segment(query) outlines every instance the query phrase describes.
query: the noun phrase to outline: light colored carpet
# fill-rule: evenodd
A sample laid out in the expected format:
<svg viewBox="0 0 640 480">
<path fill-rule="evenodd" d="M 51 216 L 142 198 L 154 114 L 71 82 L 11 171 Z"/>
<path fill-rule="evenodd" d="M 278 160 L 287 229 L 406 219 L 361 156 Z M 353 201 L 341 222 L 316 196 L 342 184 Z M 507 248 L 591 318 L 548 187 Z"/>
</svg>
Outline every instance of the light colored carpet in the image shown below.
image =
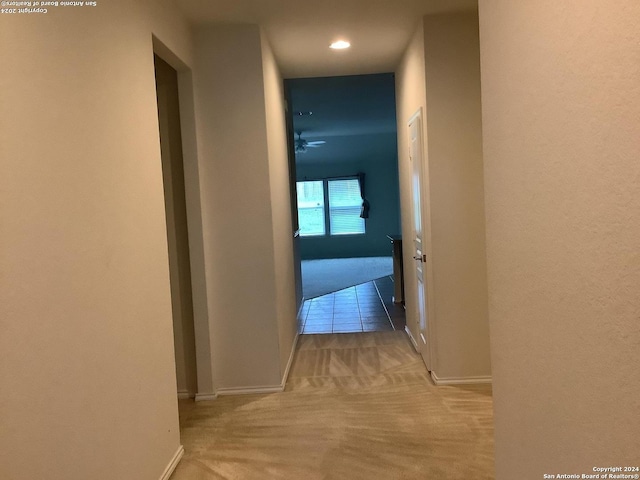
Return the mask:
<svg viewBox="0 0 640 480">
<path fill-rule="evenodd" d="M 393 264 L 392 257 L 364 257 L 362 258 L 328 259 L 318 260 L 305 260 L 301 261 L 302 271 L 303 295 L 305 299 L 310 299 L 370 281 L 384 276 L 393 275 Z"/>
<path fill-rule="evenodd" d="M 435 387 L 430 381 L 420 358 L 415 352 L 404 332 L 374 332 L 370 333 L 301 336 L 285 392 L 268 395 L 230 396 L 207 402 L 180 401 L 181 437 L 186 453 L 171 480 L 300 480 L 387 480 L 464 479 L 485 480 L 494 479 L 492 409 L 491 387 L 487 385 Z"/>
</svg>

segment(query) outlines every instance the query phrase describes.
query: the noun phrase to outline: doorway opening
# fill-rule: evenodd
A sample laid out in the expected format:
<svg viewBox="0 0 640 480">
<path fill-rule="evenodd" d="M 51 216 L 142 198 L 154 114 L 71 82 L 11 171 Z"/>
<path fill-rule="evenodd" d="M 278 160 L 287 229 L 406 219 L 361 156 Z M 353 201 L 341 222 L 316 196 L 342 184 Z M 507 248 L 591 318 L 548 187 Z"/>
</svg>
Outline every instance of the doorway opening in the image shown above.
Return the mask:
<svg viewBox="0 0 640 480">
<path fill-rule="evenodd" d="M 196 360 L 194 310 L 191 275 L 191 265 L 187 216 L 185 177 L 181 129 L 177 71 L 170 65 L 157 55 L 154 56 L 162 167 L 164 191 L 173 322 L 177 389 L 178 398 L 194 398 L 198 390 Z"/>
<path fill-rule="evenodd" d="M 395 75 L 391 73 L 369 75 L 295 79 L 285 81 L 288 95 L 291 137 L 292 198 L 297 206 L 294 213 L 299 231 L 298 246 L 302 277 L 302 292 L 304 300 L 300 321 L 302 333 L 337 333 L 404 328 L 404 311 L 401 298 L 394 294 L 394 281 L 402 283 L 401 275 L 394 275 L 391 238 L 400 237 L 400 213 L 395 84 Z"/>
</svg>

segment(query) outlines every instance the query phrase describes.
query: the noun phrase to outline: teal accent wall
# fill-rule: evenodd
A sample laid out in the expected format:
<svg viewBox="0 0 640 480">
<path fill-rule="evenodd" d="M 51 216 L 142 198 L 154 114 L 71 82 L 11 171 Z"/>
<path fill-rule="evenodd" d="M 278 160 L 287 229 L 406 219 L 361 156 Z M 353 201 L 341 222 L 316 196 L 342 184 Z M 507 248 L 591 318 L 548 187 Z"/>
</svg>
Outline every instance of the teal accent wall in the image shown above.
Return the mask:
<svg viewBox="0 0 640 480">
<path fill-rule="evenodd" d="M 298 181 L 323 179 L 329 177 L 348 176 L 363 172 L 366 176 L 366 196 L 370 203 L 370 216 L 365 221 L 366 233 L 362 235 L 318 236 L 300 238 L 300 251 L 302 260 L 314 259 L 382 256 L 391 256 L 392 246 L 386 235 L 401 232 L 400 221 L 399 187 L 396 134 L 378 134 L 377 141 L 383 140 L 383 146 L 375 156 L 331 163 L 319 162 L 311 164 L 299 163 L 296 168 Z"/>
</svg>

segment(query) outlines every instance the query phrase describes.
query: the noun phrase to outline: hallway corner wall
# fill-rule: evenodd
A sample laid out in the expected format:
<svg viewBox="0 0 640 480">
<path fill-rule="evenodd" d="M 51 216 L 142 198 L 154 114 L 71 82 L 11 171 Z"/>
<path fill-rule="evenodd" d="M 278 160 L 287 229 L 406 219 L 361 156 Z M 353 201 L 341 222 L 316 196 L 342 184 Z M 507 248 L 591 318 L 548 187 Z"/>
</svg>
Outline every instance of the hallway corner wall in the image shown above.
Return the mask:
<svg viewBox="0 0 640 480">
<path fill-rule="evenodd" d="M 424 42 L 427 104 L 426 117 L 431 222 L 434 307 L 437 361 L 433 371 L 440 382 L 455 381 L 490 380 L 491 375 L 485 235 L 485 228 L 479 37 L 477 12 L 456 13 L 428 15 L 424 17 Z"/>
<path fill-rule="evenodd" d="M 261 31 L 261 38 L 267 136 L 271 202 L 273 225 L 274 263 L 276 291 L 276 314 L 278 325 L 280 360 L 280 374 L 283 381 L 293 352 L 293 347 L 298 330 L 297 315 L 293 236 L 288 150 L 285 113 L 286 109 L 283 80 L 268 40 L 265 34 Z"/>
<path fill-rule="evenodd" d="M 196 65 L 194 79 L 198 150 L 203 204 L 203 222 L 207 287 L 213 374 L 217 392 L 249 390 L 259 388 L 274 388 L 281 384 L 281 377 L 278 317 L 279 313 L 274 232 L 274 220 L 281 205 L 272 205 L 269 141 L 260 28 L 256 25 L 218 25 L 199 28 L 196 32 Z"/>
<path fill-rule="evenodd" d="M 422 108 L 424 151 L 423 219 L 427 280 L 427 303 L 432 375 L 440 383 L 468 383 L 490 381 L 491 372 L 489 346 L 485 245 L 478 31 L 476 13 L 426 15 L 420 22 L 396 72 L 398 112 L 398 142 L 401 195 L 401 213 L 404 242 L 405 285 L 407 304 L 407 325 L 416 341 L 420 337 L 418 314 L 415 307 L 416 287 L 413 268 L 415 251 L 412 243 L 411 168 L 409 157 L 408 119 Z"/>
</svg>

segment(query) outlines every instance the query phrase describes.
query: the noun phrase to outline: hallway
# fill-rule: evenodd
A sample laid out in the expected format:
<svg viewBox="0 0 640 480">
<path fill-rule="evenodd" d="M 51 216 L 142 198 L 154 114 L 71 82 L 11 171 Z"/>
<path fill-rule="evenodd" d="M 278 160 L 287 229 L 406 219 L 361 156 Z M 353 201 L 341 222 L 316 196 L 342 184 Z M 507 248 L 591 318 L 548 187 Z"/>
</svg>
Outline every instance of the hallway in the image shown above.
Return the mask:
<svg viewBox="0 0 640 480">
<path fill-rule="evenodd" d="M 285 392 L 267 395 L 227 396 L 210 402 L 181 401 L 180 406 L 181 438 L 186 454 L 173 476 L 173 480 L 253 479 L 379 479 L 472 478 L 480 480 L 494 478 L 492 399 L 490 385 L 434 387 L 420 358 L 403 331 L 345 334 L 301 335 Z"/>
</svg>

